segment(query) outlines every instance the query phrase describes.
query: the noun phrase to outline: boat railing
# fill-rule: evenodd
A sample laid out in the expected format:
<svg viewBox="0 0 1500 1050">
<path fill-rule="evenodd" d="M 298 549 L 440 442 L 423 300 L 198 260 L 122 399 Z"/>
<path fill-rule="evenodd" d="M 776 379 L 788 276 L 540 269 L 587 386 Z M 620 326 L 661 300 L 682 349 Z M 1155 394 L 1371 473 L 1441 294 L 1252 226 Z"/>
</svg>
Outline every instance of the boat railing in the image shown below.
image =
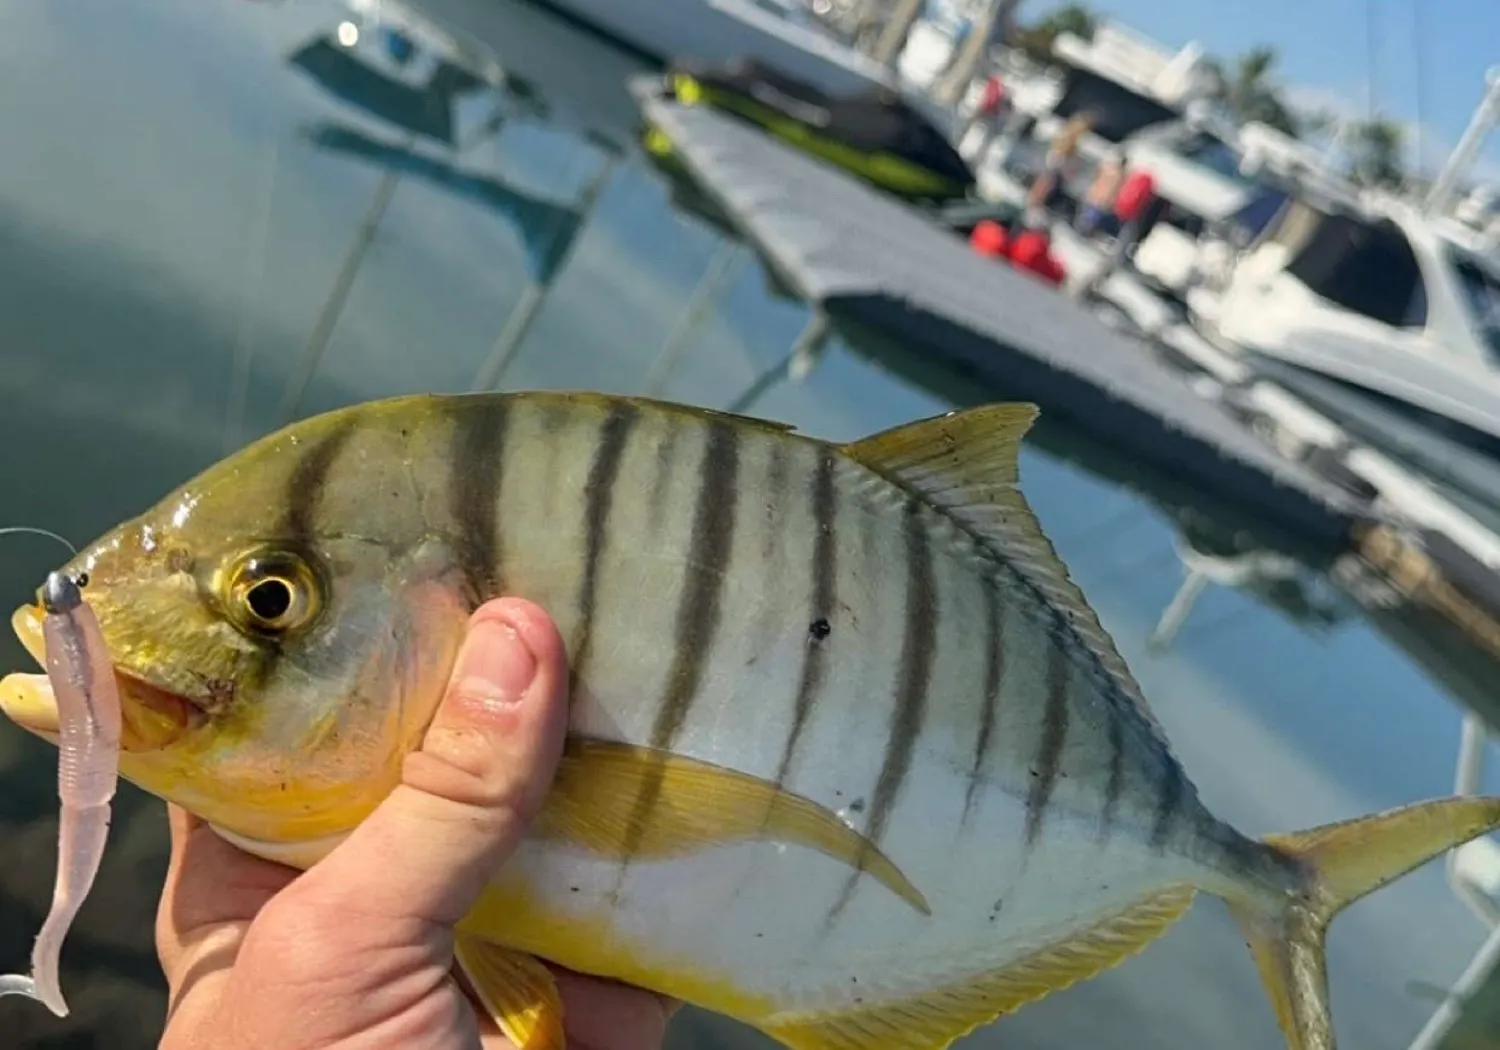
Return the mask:
<svg viewBox="0 0 1500 1050">
<path fill-rule="evenodd" d="M 1500 843 L 1486 834 L 1450 851 L 1446 862 L 1448 880 L 1454 891 L 1490 931 L 1488 937 L 1446 993 L 1442 1001 L 1410 1045 L 1407 1050 L 1438 1050 L 1461 1016 L 1468 1001 L 1495 978 L 1500 961 Z M 1455 795 L 1477 795 L 1481 791 L 1485 760 L 1491 734 L 1483 718 L 1471 711 L 1464 716 L 1455 773 Z"/>
</svg>

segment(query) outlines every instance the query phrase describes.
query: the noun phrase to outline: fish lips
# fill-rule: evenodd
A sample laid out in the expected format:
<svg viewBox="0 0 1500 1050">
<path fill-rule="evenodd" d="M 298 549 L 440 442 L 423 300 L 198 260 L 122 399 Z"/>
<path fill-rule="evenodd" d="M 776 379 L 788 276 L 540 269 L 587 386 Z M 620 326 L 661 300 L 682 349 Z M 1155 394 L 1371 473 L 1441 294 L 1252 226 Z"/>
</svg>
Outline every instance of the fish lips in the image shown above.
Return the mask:
<svg viewBox="0 0 1500 1050">
<path fill-rule="evenodd" d="M 207 719 L 203 709 L 190 698 L 155 685 L 117 667 L 115 674 L 121 702 L 121 746 L 123 751 L 140 752 L 162 749 L 202 724 Z M 56 743 L 58 738 L 58 713 L 50 682 L 46 675 L 15 673 L 0 680 L 0 709 L 19 726 Z M 10 623 L 22 645 L 41 666 L 46 666 L 42 608 L 28 605 L 15 610 Z"/>
</svg>

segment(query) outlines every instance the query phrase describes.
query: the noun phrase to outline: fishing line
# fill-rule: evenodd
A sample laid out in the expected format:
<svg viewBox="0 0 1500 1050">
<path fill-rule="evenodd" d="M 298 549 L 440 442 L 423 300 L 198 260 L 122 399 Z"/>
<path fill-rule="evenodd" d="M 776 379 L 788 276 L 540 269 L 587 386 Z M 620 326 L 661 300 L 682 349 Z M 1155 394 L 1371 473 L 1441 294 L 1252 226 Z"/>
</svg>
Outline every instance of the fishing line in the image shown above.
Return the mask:
<svg viewBox="0 0 1500 1050">
<path fill-rule="evenodd" d="M 79 553 L 78 548 L 63 536 L 44 528 L 25 526 L 13 526 L 9 527 L 0 527 L 0 536 L 15 534 L 33 534 L 53 539 L 65 546 L 71 554 L 75 555 Z"/>
</svg>

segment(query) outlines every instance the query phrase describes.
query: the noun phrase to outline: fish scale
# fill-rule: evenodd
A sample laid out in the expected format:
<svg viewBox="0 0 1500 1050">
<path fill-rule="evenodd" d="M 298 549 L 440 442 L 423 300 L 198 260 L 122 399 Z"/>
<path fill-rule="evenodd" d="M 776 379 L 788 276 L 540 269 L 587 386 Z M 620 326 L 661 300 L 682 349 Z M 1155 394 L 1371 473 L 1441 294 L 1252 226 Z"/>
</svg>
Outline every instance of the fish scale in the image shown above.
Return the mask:
<svg viewBox="0 0 1500 1050">
<path fill-rule="evenodd" d="M 1321 940 L 1336 911 L 1446 849 L 1500 825 L 1500 799 L 1447 799 L 1259 841 L 1243 836 L 1207 811 L 1113 644 L 1062 565 L 1018 489 L 1017 448 L 1036 411 L 1028 406 L 986 405 L 835 445 L 769 422 L 630 397 L 534 393 L 390 399 L 303 420 L 226 458 L 88 548 L 63 571 L 90 574 L 89 598 L 118 671 L 124 723 L 121 775 L 201 816 L 225 839 L 269 860 L 314 866 L 390 791 L 438 703 L 475 604 L 508 593 L 543 605 L 566 641 L 571 661 L 570 731 L 545 808 L 456 931 L 456 960 L 503 1031 L 524 1050 L 563 1050 L 562 1007 L 546 961 L 653 989 L 748 1022 L 796 1050 L 930 1050 L 1037 998 L 1114 966 L 1164 933 L 1201 891 L 1223 897 L 1249 943 L 1290 1050 L 1333 1050 Z M 53 739 L 58 717 L 45 676 L 12 675 L 0 683 L 0 706 L 23 727 Z M 243 596 L 269 580 L 287 592 L 286 617 L 267 623 Z M 23 607 L 12 622 L 32 655 L 44 659 L 39 612 Z"/>
</svg>

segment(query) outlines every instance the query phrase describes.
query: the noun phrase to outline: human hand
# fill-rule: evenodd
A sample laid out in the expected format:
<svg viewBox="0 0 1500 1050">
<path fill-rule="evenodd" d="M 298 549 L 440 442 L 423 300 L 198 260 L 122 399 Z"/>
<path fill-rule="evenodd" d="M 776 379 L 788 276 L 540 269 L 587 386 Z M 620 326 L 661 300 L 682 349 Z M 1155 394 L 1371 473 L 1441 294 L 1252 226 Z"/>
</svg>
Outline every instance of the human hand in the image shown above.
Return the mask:
<svg viewBox="0 0 1500 1050">
<path fill-rule="evenodd" d="M 170 993 L 168 1024 L 159 1050 L 410 1050 L 496 1050 L 513 1046 L 454 979 L 454 925 L 478 899 L 489 874 L 513 851 L 545 797 L 561 753 L 567 718 L 565 647 L 550 619 L 535 604 L 501 598 L 475 612 L 445 698 L 421 749 L 407 758 L 400 787 L 340 845 L 305 875 L 242 853 L 176 806 L 169 807 L 172 853 L 155 934 Z M 564 1025 L 571 1050 L 657 1050 L 675 1003 L 644 991 L 552 967 L 564 1008 Z"/>
</svg>

